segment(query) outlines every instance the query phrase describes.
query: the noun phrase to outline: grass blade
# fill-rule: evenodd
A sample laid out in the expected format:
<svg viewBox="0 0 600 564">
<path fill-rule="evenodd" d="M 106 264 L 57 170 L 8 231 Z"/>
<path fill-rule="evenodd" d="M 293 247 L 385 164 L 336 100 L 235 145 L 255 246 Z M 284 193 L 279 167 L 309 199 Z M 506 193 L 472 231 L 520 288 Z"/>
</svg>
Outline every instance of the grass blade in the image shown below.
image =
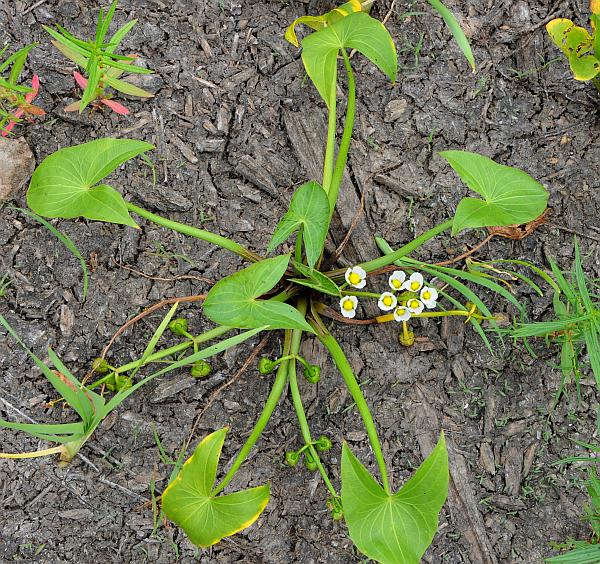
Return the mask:
<svg viewBox="0 0 600 564">
<path fill-rule="evenodd" d="M 470 44 L 454 14 L 439 0 L 428 0 L 429 4 L 438 12 L 445 22 L 472 69 L 475 73 L 476 65 Z"/>
</svg>

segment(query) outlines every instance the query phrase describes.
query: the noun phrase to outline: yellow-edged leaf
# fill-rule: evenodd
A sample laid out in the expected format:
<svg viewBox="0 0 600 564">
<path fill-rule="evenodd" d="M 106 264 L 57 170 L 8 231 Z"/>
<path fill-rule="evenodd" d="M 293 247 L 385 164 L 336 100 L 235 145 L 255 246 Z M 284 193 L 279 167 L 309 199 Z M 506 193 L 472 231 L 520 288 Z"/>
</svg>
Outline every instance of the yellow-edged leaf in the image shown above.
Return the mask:
<svg viewBox="0 0 600 564">
<path fill-rule="evenodd" d="M 269 498 L 269 484 L 233 493 L 214 496 L 212 492 L 219 460 L 227 429 L 223 428 L 209 435 L 201 441 L 194 453 L 185 463 L 177 476 L 162 495 L 162 507 L 167 517 L 183 529 L 194 544 L 201 547 L 213 546 L 223 538 L 232 535 L 250 526 L 258 517 L 267 505 Z"/>
</svg>

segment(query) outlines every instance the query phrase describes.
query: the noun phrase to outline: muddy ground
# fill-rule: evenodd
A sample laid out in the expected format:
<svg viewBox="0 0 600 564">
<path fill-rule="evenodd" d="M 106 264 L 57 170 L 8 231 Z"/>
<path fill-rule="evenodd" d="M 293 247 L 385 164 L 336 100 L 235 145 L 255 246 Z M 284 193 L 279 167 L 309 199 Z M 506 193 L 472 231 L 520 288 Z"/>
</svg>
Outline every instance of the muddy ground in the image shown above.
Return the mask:
<svg viewBox="0 0 600 564">
<path fill-rule="evenodd" d="M 16 46 L 39 40 L 29 64 L 41 77 L 46 120 L 21 129 L 39 161 L 59 148 L 105 136 L 134 137 L 154 143 L 158 180 L 153 187 L 149 167 L 131 162 L 111 180 L 131 200 L 154 211 L 228 235 L 257 250 L 263 250 L 297 183 L 317 175 L 323 134 L 312 129 L 325 121 L 323 104 L 303 74 L 298 51 L 283 40 L 283 27 L 297 15 L 322 12 L 332 6 L 326 1 L 173 0 L 121 0 L 115 21 L 140 18 L 124 46 L 157 74 L 139 80 L 157 96 L 148 102 L 129 101 L 133 115 L 119 119 L 108 113 L 65 114 L 62 109 L 76 94 L 69 63 L 49 44 L 41 26 L 58 22 L 77 34 L 88 36 L 94 31 L 96 0 L 0 0 L 0 39 Z M 366 212 L 339 264 L 345 265 L 377 256 L 369 235 L 379 232 L 398 245 L 448 217 L 467 190 L 436 152 L 449 148 L 474 150 L 523 169 L 544 183 L 550 193 L 551 221 L 522 242 L 494 239 L 477 254 L 480 258 L 522 258 L 547 266 L 549 256 L 569 268 L 573 254 L 573 233 L 579 233 L 589 275 L 600 272 L 600 147 L 597 134 L 598 95 L 590 85 L 575 83 L 542 27 L 555 14 L 586 20 L 586 0 L 551 2 L 516 0 L 449 0 L 472 40 L 479 70 L 472 74 L 440 19 L 431 16 L 426 2 L 397 1 L 388 23 L 401 58 L 400 80 L 394 87 L 358 55 L 354 59 L 358 82 L 358 116 L 334 239 L 341 241 L 363 194 Z M 578 403 L 573 388 L 553 412 L 548 411 L 561 381 L 555 350 L 536 345 L 538 359 L 508 341 L 491 356 L 477 336 L 460 322 L 418 324 L 419 346 L 405 351 L 398 342 L 396 327 L 335 328 L 374 411 L 395 485 L 399 486 L 427 454 L 443 428 L 451 445 L 452 490 L 436 537 L 424 561 L 457 563 L 535 562 L 552 553 L 549 542 L 589 535 L 579 516 L 586 497 L 579 482 L 583 469 L 554 467 L 551 463 L 578 450 L 569 439 L 593 440 L 597 392 L 588 376 Z M 260 443 L 233 482 L 238 488 L 271 481 L 272 499 L 256 525 L 209 550 L 196 550 L 176 527 L 160 527 L 154 536 L 149 483 L 162 492 L 171 469 L 160 460 L 153 430 L 173 456 L 216 389 L 232 376 L 259 340 L 216 359 L 214 376 L 197 382 L 181 372 L 147 387 L 120 406 L 67 469 L 50 460 L 0 461 L 0 561 L 53 562 L 360 562 L 343 524 L 330 521 L 320 477 L 281 464 L 285 450 L 301 445 L 290 399 L 283 400 Z M 243 263 L 204 244 L 143 222 L 141 231 L 82 220 L 53 222 L 74 240 L 93 270 L 89 296 L 82 302 L 80 265 L 47 230 L 18 212 L 4 208 L 0 216 L 0 274 L 8 272 L 14 283 L 0 308 L 30 347 L 43 356 L 48 343 L 80 377 L 120 324 L 145 307 L 164 298 L 202 293 L 212 281 L 241 267 Z M 342 437 L 374 469 L 364 429 L 340 378 L 318 344 L 308 341 L 304 353 L 324 366 L 319 386 L 302 385 L 314 434 L 330 434 L 336 445 L 325 462 L 337 484 Z M 0 336 L 0 416 L 12 420 L 62 421 L 71 418 L 70 412 L 45 407 L 54 392 L 11 339 Z M 222 460 L 229 462 L 253 426 L 271 381 L 253 368 L 218 395 L 199 421 L 192 443 L 223 424 L 232 426 Z M 160 316 L 149 317 L 117 341 L 109 358 L 114 364 L 129 361 L 141 353 Z M 454 239 L 444 236 L 420 251 L 419 257 L 438 261 L 459 254 L 486 235 L 478 230 Z M 514 290 L 536 320 L 550 315 L 550 295 L 540 298 L 517 285 Z M 18 433 L 2 430 L 2 451 L 33 450 L 41 446 Z M 195 332 L 209 327 L 196 306 L 184 308 Z M 498 299 L 486 296 L 495 312 L 515 313 Z M 383 19 L 392 2 L 381 0 L 373 13 Z M 282 343 L 274 337 L 267 349 L 276 352 Z"/>
</svg>

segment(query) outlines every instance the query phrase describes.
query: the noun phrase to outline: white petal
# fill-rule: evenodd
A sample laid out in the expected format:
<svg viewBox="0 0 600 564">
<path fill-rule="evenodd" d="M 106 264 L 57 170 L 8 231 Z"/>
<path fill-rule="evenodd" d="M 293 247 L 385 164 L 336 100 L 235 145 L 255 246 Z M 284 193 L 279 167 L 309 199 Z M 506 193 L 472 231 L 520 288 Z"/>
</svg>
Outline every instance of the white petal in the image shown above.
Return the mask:
<svg viewBox="0 0 600 564">
<path fill-rule="evenodd" d="M 351 283 L 349 279 L 349 278 L 353 271 L 352 268 L 348 268 L 345 274 L 345 279 L 348 284 L 352 284 Z"/>
<path fill-rule="evenodd" d="M 360 289 L 364 288 L 366 285 L 366 279 L 361 280 L 358 284 L 353 285 L 355 288 Z"/>
<path fill-rule="evenodd" d="M 363 279 L 366 278 L 367 274 L 365 270 L 361 267 L 360 266 L 356 266 L 351 270 L 354 270 L 352 271 L 362 277 Z"/>
<path fill-rule="evenodd" d="M 342 309 L 341 311 L 342 315 L 346 318 L 354 318 L 356 314 L 356 310 L 355 309 L 347 311 L 347 310 Z"/>
<path fill-rule="evenodd" d="M 429 309 L 433 309 L 435 308 L 437 303 L 436 300 L 432 299 L 430 300 L 422 300 L 423 304 Z"/>
<path fill-rule="evenodd" d="M 406 308 L 397 308 L 394 312 L 394 318 L 397 322 L 401 322 L 406 321 L 410 319 L 411 315 L 410 311 Z M 403 313 L 401 314 L 397 311 L 401 309 L 402 309 Z"/>
</svg>

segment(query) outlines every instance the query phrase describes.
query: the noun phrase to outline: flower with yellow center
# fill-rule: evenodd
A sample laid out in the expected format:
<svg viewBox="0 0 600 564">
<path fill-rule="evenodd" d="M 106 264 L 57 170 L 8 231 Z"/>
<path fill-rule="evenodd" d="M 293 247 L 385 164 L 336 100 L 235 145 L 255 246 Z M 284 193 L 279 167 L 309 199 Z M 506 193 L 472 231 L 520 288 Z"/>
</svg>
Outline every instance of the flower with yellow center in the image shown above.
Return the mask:
<svg viewBox="0 0 600 564">
<path fill-rule="evenodd" d="M 348 268 L 345 274 L 345 279 L 348 284 L 358 289 L 364 288 L 366 284 L 366 278 L 367 274 L 365 270 L 359 266 L 354 266 L 356 267 Z"/>
<path fill-rule="evenodd" d="M 403 288 L 411 292 L 418 293 L 424 285 L 424 280 L 422 274 L 416 272 L 411 274 L 410 278 L 403 283 Z"/>
<path fill-rule="evenodd" d="M 400 291 L 406 279 L 406 274 L 402 271 L 396 269 L 390 276 L 388 281 L 390 288 L 394 291 Z"/>
<path fill-rule="evenodd" d="M 378 307 L 383 311 L 389 311 L 395 308 L 397 304 L 397 298 L 393 293 L 389 292 L 383 292 L 380 297 L 378 301 Z"/>
<path fill-rule="evenodd" d="M 404 322 L 409 320 L 411 316 L 411 313 L 406 306 L 398 306 L 394 311 L 393 316 L 394 314 L 394 319 L 398 322 Z"/>
<path fill-rule="evenodd" d="M 356 296 L 343 296 L 340 301 L 340 309 L 343 316 L 347 318 L 354 318 L 356 314 L 356 309 L 358 305 L 358 300 Z"/>
<path fill-rule="evenodd" d="M 421 291 L 420 296 L 420 300 L 422 301 L 426 308 L 431 309 L 435 308 L 437 303 L 438 295 L 438 291 L 432 287 L 428 287 L 424 286 Z"/>
<path fill-rule="evenodd" d="M 406 305 L 407 309 L 412 313 L 410 314 L 416 315 L 420 314 L 423 310 L 424 308 L 424 304 L 420 300 L 415 298 L 412 298 L 407 301 Z"/>
</svg>

